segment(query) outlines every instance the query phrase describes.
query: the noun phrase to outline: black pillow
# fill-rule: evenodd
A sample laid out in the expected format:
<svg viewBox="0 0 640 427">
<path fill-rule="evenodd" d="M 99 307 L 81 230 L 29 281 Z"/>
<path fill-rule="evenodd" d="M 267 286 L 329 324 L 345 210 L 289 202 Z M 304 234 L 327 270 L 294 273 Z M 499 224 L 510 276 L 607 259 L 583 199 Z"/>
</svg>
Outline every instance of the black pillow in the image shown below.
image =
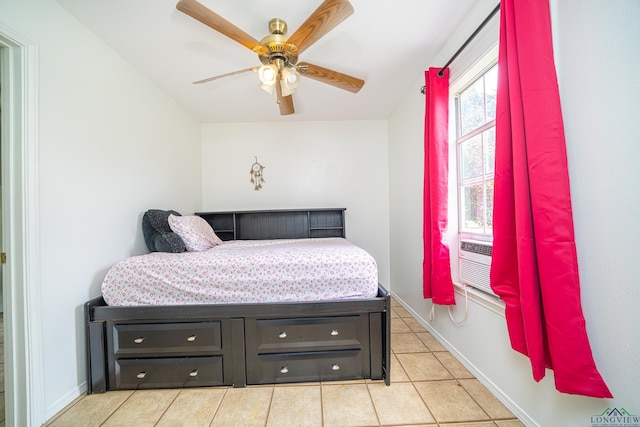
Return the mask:
<svg viewBox="0 0 640 427">
<path fill-rule="evenodd" d="M 178 253 L 186 251 L 185 245 L 181 238 L 175 233 L 171 229 L 168 222 L 168 216 L 172 214 L 180 217 L 180 213 L 170 210 L 165 210 L 151 209 L 144 213 L 142 220 L 142 229 L 146 245 L 150 252 L 163 252 Z"/>
</svg>

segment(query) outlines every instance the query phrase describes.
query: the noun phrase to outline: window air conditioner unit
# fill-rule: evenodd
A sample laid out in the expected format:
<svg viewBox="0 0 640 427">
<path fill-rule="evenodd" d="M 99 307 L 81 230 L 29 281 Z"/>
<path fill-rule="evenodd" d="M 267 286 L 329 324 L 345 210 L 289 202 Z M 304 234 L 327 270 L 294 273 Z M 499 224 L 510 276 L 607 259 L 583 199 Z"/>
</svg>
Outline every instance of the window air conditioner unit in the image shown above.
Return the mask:
<svg viewBox="0 0 640 427">
<path fill-rule="evenodd" d="M 468 285 L 494 296 L 498 297 L 492 290 L 490 286 L 490 270 L 492 250 L 492 243 L 480 241 L 476 240 L 460 239 L 459 264 L 459 273 L 461 281 Z"/>
</svg>

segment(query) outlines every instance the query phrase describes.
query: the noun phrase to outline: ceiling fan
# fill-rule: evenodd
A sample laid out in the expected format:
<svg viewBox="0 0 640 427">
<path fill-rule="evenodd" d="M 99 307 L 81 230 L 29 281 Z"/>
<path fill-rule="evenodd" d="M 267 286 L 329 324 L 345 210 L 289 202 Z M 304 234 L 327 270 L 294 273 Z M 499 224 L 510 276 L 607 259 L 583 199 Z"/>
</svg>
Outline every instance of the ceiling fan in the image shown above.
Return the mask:
<svg viewBox="0 0 640 427">
<path fill-rule="evenodd" d="M 270 34 L 259 41 L 208 8 L 196 0 L 179 0 L 175 8 L 246 47 L 257 54 L 262 65 L 224 74 L 194 82 L 194 84 L 206 83 L 217 79 L 256 70 L 260 79 L 260 86 L 269 93 L 276 91 L 276 99 L 282 116 L 294 113 L 292 95 L 299 83 L 301 75 L 339 88 L 356 94 L 364 85 L 364 80 L 306 62 L 297 63 L 299 55 L 353 13 L 354 9 L 348 0 L 325 0 L 290 37 L 286 37 L 287 25 L 282 19 L 274 18 L 269 23 Z"/>
</svg>

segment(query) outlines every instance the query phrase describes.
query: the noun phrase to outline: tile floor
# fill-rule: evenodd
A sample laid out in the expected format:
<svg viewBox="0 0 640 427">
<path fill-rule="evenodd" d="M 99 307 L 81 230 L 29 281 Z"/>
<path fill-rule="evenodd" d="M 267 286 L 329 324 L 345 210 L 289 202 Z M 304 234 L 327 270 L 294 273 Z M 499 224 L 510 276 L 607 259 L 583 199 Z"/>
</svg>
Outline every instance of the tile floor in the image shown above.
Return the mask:
<svg viewBox="0 0 640 427">
<path fill-rule="evenodd" d="M 394 301 L 392 305 L 392 352 L 391 385 L 387 386 L 381 381 L 360 380 L 337 383 L 311 383 L 269 386 L 251 386 L 244 388 L 218 388 L 149 390 L 141 391 L 116 391 L 80 397 L 44 425 L 52 427 L 127 426 L 291 426 L 401 426 L 515 427 L 524 425 L 399 304 Z"/>
</svg>

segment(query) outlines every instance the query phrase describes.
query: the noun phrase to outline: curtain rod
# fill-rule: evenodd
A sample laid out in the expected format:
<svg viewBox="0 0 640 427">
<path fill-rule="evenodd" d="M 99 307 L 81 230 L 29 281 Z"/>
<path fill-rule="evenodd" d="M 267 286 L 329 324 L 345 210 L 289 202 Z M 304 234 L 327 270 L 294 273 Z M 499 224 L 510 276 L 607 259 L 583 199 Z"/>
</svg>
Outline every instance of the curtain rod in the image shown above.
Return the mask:
<svg viewBox="0 0 640 427">
<path fill-rule="evenodd" d="M 458 56 L 478 34 L 487 24 L 500 9 L 500 3 L 494 9 L 476 29 L 462 45 L 445 64 L 437 73 L 440 78 L 444 75 L 444 71 Z M 426 87 L 422 86 L 421 93 L 425 94 L 425 88 Z"/>
</svg>

